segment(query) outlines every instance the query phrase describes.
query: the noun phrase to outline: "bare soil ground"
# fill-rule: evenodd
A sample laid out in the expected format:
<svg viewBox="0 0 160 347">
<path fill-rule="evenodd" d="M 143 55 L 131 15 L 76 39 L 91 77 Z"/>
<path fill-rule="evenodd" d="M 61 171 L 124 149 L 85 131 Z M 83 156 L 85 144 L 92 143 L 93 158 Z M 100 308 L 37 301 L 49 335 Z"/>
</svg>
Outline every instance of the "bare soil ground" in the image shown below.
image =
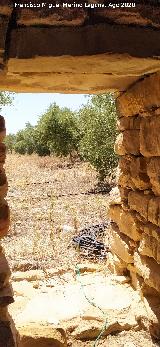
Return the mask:
<svg viewBox="0 0 160 347">
<path fill-rule="evenodd" d="M 107 194 L 93 194 L 92 192 L 97 184 L 96 172 L 89 164 L 80 162 L 72 166 L 69 160 L 65 160 L 47 157 L 41 158 L 35 155 L 29 156 L 22 156 L 14 154 L 8 154 L 6 162 L 6 171 L 8 179 L 8 192 L 7 199 L 10 206 L 11 214 L 11 225 L 8 236 L 4 239 L 3 244 L 5 247 L 6 255 L 13 270 L 46 269 L 44 268 L 55 267 L 72 268 L 80 260 L 79 255 L 69 244 L 73 236 L 77 234 L 79 229 L 89 225 L 104 222 L 107 218 L 108 201 Z M 65 232 L 65 225 L 73 227 L 73 231 Z"/>
</svg>

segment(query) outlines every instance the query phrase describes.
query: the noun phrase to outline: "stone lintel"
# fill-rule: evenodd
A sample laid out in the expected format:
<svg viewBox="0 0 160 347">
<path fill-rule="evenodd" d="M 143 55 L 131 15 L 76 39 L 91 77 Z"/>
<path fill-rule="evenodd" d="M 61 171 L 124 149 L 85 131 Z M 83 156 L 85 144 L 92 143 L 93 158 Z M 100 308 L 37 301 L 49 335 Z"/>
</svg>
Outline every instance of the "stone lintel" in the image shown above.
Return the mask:
<svg viewBox="0 0 160 347">
<path fill-rule="evenodd" d="M 62 28 L 50 27 L 49 28 L 43 27 L 29 27 L 14 29 L 11 33 L 11 43 L 9 53 L 9 58 L 30 58 L 36 56 L 53 56 L 70 55 L 75 56 L 107 53 L 118 53 L 123 54 L 125 53 L 137 57 L 146 58 L 160 56 L 159 37 L 159 31 L 150 28 L 130 27 L 123 25 L 98 24 L 96 25 L 70 28 L 60 27 Z"/>
</svg>

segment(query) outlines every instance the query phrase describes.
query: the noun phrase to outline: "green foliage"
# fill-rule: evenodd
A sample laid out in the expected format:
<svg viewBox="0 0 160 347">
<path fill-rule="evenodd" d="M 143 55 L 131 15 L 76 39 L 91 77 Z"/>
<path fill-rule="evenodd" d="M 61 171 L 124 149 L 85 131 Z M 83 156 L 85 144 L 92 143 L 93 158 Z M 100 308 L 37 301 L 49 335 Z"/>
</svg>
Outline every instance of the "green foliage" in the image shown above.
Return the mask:
<svg viewBox="0 0 160 347">
<path fill-rule="evenodd" d="M 117 164 L 117 157 L 114 152 L 114 145 L 117 134 L 116 125 L 116 111 L 114 99 L 112 94 L 107 94 L 103 95 L 96 95 L 89 98 L 88 104 L 81 109 L 79 113 L 79 120 L 81 128 L 81 135 L 82 135 L 79 146 L 79 151 L 82 157 L 83 158 L 91 163 L 97 170 L 99 174 L 99 178 L 102 182 L 106 176 L 112 172 L 113 168 L 115 168 Z"/>
<path fill-rule="evenodd" d="M 0 92 L 0 111 L 2 107 L 2 106 L 11 105 L 13 101 L 14 95 L 14 93 L 6 92 Z"/>
<path fill-rule="evenodd" d="M 36 146 L 35 139 L 35 131 L 34 126 L 32 126 L 28 121 L 28 124 L 27 122 L 24 130 L 19 130 L 15 136 L 15 142 L 14 149 L 16 153 L 23 154 L 27 153 L 28 154 L 32 154 L 35 150 Z"/>
<path fill-rule="evenodd" d="M 15 135 L 13 134 L 10 134 L 6 135 L 4 142 L 6 144 L 7 150 L 11 153 L 13 152 L 15 144 L 16 138 L 15 140 Z"/>
<path fill-rule="evenodd" d="M 79 138 L 78 119 L 76 115 L 71 111 L 67 108 L 61 108 L 55 104 L 52 104 L 48 109 L 45 114 L 41 116 L 36 126 L 34 127 L 29 123 L 27 123 L 25 129 L 18 132 L 15 137 L 15 144 L 14 146 L 15 152 L 22 154 L 31 154 L 34 152 L 41 156 L 53 154 L 57 156 L 67 156 L 69 153 L 71 156 L 73 151 L 77 151 L 78 147 Z"/>
<path fill-rule="evenodd" d="M 3 106 L 12 105 L 13 99 L 14 97 L 14 93 L 6 92 L 0 92 L 0 110 L 1 110 Z M 11 154 L 14 148 L 15 140 L 15 135 L 11 134 L 8 134 L 5 138 L 4 143 L 5 143 L 8 150 L 9 152 L 10 150 Z"/>
<path fill-rule="evenodd" d="M 59 156 L 66 156 L 74 151 L 78 150 L 79 134 L 78 123 L 78 119 L 74 113 L 70 109 L 66 108 L 61 108 L 54 103 L 54 104 L 50 106 L 46 113 L 42 115 L 37 125 L 36 129 L 38 141 L 38 147 L 42 147 L 45 152 L 47 148 L 52 154 Z M 37 148 L 37 152 L 39 151 Z"/>
<path fill-rule="evenodd" d="M 15 152 L 21 154 L 25 154 L 26 152 L 25 142 L 22 140 L 20 141 L 19 141 L 16 143 L 15 144 L 14 148 Z"/>
<path fill-rule="evenodd" d="M 40 156 L 45 156 L 50 155 L 50 149 L 48 147 L 47 140 L 44 135 L 43 133 L 43 129 L 39 126 L 36 126 L 34 130 L 35 130 L 34 134 L 35 148 L 35 152 Z"/>
<path fill-rule="evenodd" d="M 113 94 L 105 94 L 101 95 L 89 96 L 87 105 L 83 106 L 79 112 L 73 112 L 67 108 L 61 108 L 55 104 L 51 104 L 45 113 L 40 117 L 36 126 L 33 126 L 29 123 L 27 123 L 25 128 L 17 133 L 13 138 L 13 140 L 9 134 L 7 139 L 10 150 L 14 148 L 15 152 L 22 154 L 31 154 L 34 152 L 41 156 L 53 154 L 57 156 L 65 156 L 70 155 L 72 158 L 72 154 L 76 152 L 80 157 L 82 159 L 89 161 L 97 170 L 99 174 L 99 178 L 102 182 L 107 175 L 111 173 L 113 169 L 117 164 L 117 157 L 114 152 L 114 145 L 117 134 L 116 125 L 116 110 Z"/>
</svg>

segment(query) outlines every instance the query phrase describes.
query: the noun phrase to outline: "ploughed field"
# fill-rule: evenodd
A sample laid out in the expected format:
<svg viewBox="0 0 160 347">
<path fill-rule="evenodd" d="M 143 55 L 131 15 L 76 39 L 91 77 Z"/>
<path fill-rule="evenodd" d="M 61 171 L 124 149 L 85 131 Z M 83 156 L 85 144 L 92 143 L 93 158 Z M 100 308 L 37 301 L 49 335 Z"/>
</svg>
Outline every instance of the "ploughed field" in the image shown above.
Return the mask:
<svg viewBox="0 0 160 347">
<path fill-rule="evenodd" d="M 74 268 L 77 262 L 83 262 L 84 257 L 72 245 L 72 238 L 79 234 L 79 230 L 89 226 L 106 223 L 109 198 L 108 200 L 108 193 L 102 193 L 99 189 L 95 188 L 97 185 L 96 171 L 87 163 L 77 161 L 74 165 L 68 159 L 64 159 L 51 157 L 39 157 L 35 155 L 30 156 L 26 155 L 8 154 L 7 157 L 5 167 L 8 180 L 8 192 L 7 199 L 10 206 L 11 218 L 11 225 L 8 235 L 3 241 L 7 258 L 13 270 L 43 269 L 53 267 L 61 267 L 66 270 Z M 82 253 L 87 257 L 87 252 Z"/>
</svg>

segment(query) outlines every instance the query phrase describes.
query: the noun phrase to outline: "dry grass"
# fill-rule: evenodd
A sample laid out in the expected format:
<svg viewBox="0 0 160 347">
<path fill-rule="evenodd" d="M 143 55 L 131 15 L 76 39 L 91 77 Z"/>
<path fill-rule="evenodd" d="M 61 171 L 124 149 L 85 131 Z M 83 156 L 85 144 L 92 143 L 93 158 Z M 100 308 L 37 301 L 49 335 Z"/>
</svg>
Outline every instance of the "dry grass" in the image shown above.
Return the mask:
<svg viewBox="0 0 160 347">
<path fill-rule="evenodd" d="M 74 166 L 67 160 L 46 157 L 42 159 L 35 155 L 27 156 L 22 156 L 13 154 L 7 156 L 6 165 L 6 171 L 8 178 L 9 189 L 7 199 L 9 203 L 11 211 L 11 225 L 8 236 L 4 239 L 3 244 L 5 247 L 6 254 L 12 269 L 21 269 L 57 267 L 62 267 L 65 269 L 73 268 L 78 261 L 82 261 L 79 254 L 69 244 L 72 238 L 77 232 L 78 229 L 91 224 L 103 222 L 107 219 L 108 200 L 106 195 L 100 194 L 88 194 L 94 187 L 97 183 L 96 174 L 95 170 L 86 163 L 77 162 Z M 64 225 L 68 225 L 74 228 L 73 231 L 66 233 L 62 230 Z"/>
</svg>

